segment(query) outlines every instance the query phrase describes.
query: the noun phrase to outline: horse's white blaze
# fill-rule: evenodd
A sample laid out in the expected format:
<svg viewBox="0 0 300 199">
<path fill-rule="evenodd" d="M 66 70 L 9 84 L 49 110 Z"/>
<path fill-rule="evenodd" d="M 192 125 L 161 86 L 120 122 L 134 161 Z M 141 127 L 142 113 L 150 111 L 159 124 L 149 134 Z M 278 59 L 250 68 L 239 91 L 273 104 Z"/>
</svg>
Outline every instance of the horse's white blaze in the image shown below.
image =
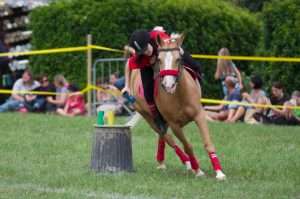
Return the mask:
<svg viewBox="0 0 300 199">
<path fill-rule="evenodd" d="M 171 52 L 166 52 L 165 61 L 165 68 L 166 70 L 171 69 L 172 69 L 172 66 L 173 56 Z"/>
<path fill-rule="evenodd" d="M 165 87 L 165 88 L 170 89 L 173 87 L 174 87 L 175 83 L 175 77 L 170 75 L 166 75 L 166 77 L 165 75 L 163 79 L 163 83 Z M 165 66 L 164 70 L 168 70 L 172 69 L 173 57 L 172 52 L 166 52 L 166 55 L 164 60 Z"/>
</svg>

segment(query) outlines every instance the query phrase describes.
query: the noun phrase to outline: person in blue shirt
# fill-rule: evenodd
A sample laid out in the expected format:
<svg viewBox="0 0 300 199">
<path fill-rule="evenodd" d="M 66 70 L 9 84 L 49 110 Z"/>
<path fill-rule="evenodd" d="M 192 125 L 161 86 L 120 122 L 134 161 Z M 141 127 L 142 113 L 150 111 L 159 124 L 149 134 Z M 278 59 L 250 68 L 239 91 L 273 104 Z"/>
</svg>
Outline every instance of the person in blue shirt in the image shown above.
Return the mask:
<svg viewBox="0 0 300 199">
<path fill-rule="evenodd" d="M 110 76 L 109 83 L 116 87 L 117 88 L 121 91 L 124 88 L 125 84 L 125 77 L 123 76 L 119 77 L 119 73 L 117 72 L 113 73 Z"/>
<path fill-rule="evenodd" d="M 223 104 L 216 106 L 204 106 L 204 108 L 207 112 L 207 119 L 210 120 L 230 121 L 236 112 L 236 111 L 239 106 L 239 105 L 233 103 L 236 102 L 240 102 L 242 98 L 241 99 L 240 89 L 235 87 L 235 81 L 233 77 L 229 76 L 227 76 L 224 81 L 227 91 L 226 95 L 224 99 L 225 100 L 230 102 L 234 102 L 231 104 Z"/>
</svg>

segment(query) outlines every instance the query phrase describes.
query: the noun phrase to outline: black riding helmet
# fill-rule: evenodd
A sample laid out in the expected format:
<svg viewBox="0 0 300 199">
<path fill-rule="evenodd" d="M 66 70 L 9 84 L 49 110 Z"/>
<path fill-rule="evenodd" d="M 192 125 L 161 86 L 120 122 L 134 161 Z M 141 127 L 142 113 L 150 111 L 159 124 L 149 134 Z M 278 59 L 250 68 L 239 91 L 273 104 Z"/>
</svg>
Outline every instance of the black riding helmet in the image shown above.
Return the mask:
<svg viewBox="0 0 300 199">
<path fill-rule="evenodd" d="M 148 44 L 150 41 L 150 34 L 145 30 L 137 30 L 132 33 L 132 34 L 129 41 L 129 45 L 134 48 L 136 53 L 139 55 L 143 54 L 147 48 Z"/>
</svg>

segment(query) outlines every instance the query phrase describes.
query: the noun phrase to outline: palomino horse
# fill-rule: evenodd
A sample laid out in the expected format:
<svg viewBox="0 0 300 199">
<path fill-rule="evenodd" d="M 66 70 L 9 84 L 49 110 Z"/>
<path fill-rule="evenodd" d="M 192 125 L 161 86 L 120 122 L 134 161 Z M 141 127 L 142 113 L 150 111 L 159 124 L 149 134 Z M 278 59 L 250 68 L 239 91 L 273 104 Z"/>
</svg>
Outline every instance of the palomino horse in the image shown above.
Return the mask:
<svg viewBox="0 0 300 199">
<path fill-rule="evenodd" d="M 163 134 L 157 127 L 154 122 L 152 114 L 146 101 L 144 97 L 144 93 L 143 88 L 141 77 L 140 70 L 133 70 L 130 79 L 130 93 L 135 97 L 136 101 L 134 104 L 134 108 L 135 108 L 137 112 L 139 112 L 151 127 L 159 136 L 156 158 L 159 164 L 157 168 L 160 169 L 165 169 L 164 159 L 165 153 L 165 143 L 166 141 L 168 145 L 173 148 L 176 154 L 184 165 L 186 166 L 187 170 L 191 170 L 191 164 L 189 160 L 189 158 L 176 144 L 172 137 L 169 133 Z M 125 70 L 129 70 L 127 65 Z"/>
<path fill-rule="evenodd" d="M 195 121 L 199 129 L 200 134 L 204 143 L 204 146 L 210 158 L 214 170 L 215 170 L 217 179 L 222 180 L 226 178 L 225 174 L 222 171 L 221 165 L 215 152 L 215 148 L 210 137 L 210 135 L 203 107 L 199 102 L 201 98 L 201 87 L 197 80 L 194 80 L 192 76 L 187 71 L 182 64 L 182 58 L 183 50 L 180 48 L 183 41 L 183 35 L 176 34 L 172 34 L 170 39 L 166 40 L 163 40 L 158 37 L 157 42 L 159 46 L 158 51 L 158 57 L 157 64 L 155 67 L 154 72 L 156 76 L 155 91 L 155 102 L 160 112 L 165 119 L 175 135 L 182 143 L 185 151 L 188 155 L 193 169 L 198 176 L 204 175 L 203 171 L 200 168 L 197 160 L 194 155 L 193 149 L 191 145 L 187 140 L 181 128 L 192 121 Z"/>
</svg>

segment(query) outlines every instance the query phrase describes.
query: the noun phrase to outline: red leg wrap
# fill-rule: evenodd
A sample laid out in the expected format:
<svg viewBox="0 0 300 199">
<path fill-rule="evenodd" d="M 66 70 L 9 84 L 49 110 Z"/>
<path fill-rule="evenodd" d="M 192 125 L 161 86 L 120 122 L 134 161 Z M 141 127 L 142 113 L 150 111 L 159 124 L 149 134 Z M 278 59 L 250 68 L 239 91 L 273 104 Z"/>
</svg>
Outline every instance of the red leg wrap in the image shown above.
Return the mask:
<svg viewBox="0 0 300 199">
<path fill-rule="evenodd" d="M 222 170 L 222 168 L 218 158 L 215 152 L 211 152 L 210 154 L 209 152 L 209 157 L 211 161 L 211 163 L 213 167 L 213 168 L 215 171 L 220 170 Z"/>
<path fill-rule="evenodd" d="M 190 163 L 191 161 L 191 166 L 193 170 L 198 170 L 199 169 L 199 165 L 198 161 L 194 155 L 189 155 Z"/>
<path fill-rule="evenodd" d="M 164 161 L 165 157 L 165 140 L 163 138 L 159 138 L 158 143 L 157 149 L 157 153 L 156 158 L 158 162 L 160 162 Z"/>
<path fill-rule="evenodd" d="M 185 162 L 189 161 L 189 157 L 176 145 L 175 144 L 174 149 L 177 155 L 180 159 L 183 164 L 185 164 Z"/>
</svg>

